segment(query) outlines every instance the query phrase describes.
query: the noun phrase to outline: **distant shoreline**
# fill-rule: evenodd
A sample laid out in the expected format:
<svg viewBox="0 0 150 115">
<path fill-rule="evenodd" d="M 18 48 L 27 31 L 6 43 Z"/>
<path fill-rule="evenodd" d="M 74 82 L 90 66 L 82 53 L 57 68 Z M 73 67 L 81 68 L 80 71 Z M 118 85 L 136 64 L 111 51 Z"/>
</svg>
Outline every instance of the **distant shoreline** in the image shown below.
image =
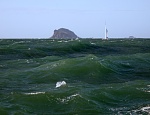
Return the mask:
<svg viewBox="0 0 150 115">
<path fill-rule="evenodd" d="M 50 39 L 56 40 L 60 40 L 55 38 L 54 39 L 52 38 L 0 38 L 1 39 L 45 39 L 52 40 Z M 148 38 L 108 38 L 108 40 L 119 39 L 150 39 L 150 37 Z M 102 40 L 104 38 L 78 38 L 81 39 L 98 39 Z M 70 40 L 67 38 L 65 39 L 64 37 L 63 39 L 67 40 L 66 39 Z M 75 40 L 75 39 L 74 38 L 74 40 Z"/>
</svg>

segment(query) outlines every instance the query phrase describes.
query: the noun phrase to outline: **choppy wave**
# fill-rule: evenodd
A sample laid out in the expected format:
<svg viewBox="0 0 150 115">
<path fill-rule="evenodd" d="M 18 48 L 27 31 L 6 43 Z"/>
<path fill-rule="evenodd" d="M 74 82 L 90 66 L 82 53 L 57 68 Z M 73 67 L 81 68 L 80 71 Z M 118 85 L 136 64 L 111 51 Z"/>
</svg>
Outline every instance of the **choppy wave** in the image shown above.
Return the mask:
<svg viewBox="0 0 150 115">
<path fill-rule="evenodd" d="M 26 95 L 36 95 L 41 94 L 45 94 L 45 92 L 32 92 L 30 93 L 23 93 Z"/>
<path fill-rule="evenodd" d="M 104 41 L 102 40 L 89 39 L 69 40 L 31 40 L 25 39 L 27 40 L 0 40 L 0 104 L 0 113 L 3 114 L 83 114 L 87 113 L 92 114 L 138 114 L 150 114 L 149 108 L 150 106 L 150 76 L 150 39 L 127 39 L 120 40 L 120 39 Z M 56 83 L 59 81 L 64 81 L 67 83 L 67 87 L 56 88 Z"/>
</svg>

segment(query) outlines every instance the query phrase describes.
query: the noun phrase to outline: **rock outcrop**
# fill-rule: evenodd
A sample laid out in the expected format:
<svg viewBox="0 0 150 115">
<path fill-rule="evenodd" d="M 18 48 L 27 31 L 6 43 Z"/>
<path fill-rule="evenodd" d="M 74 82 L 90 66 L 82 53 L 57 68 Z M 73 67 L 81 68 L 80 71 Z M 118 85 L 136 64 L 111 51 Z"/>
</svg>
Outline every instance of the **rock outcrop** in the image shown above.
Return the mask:
<svg viewBox="0 0 150 115">
<path fill-rule="evenodd" d="M 54 30 L 54 33 L 52 37 L 50 38 L 55 39 L 75 39 L 79 37 L 75 34 L 75 33 L 68 29 L 62 28 L 61 28 L 57 30 Z"/>
</svg>

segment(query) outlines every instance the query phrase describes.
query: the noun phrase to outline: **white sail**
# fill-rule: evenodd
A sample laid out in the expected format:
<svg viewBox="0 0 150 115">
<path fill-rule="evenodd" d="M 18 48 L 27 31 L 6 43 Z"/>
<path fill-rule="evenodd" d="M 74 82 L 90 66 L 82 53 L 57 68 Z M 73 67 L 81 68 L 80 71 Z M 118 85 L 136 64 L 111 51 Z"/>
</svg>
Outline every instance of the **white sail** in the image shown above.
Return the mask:
<svg viewBox="0 0 150 115">
<path fill-rule="evenodd" d="M 106 27 L 106 24 L 105 26 L 105 39 L 108 39 L 108 31 Z"/>
</svg>

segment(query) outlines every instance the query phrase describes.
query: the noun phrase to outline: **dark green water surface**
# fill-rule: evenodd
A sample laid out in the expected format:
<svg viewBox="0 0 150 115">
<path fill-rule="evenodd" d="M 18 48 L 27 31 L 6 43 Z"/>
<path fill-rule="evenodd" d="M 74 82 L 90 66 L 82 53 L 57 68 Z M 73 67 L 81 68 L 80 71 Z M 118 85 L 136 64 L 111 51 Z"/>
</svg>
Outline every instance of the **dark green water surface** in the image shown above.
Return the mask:
<svg viewBox="0 0 150 115">
<path fill-rule="evenodd" d="M 112 39 L 108 40 L 92 39 L 66 40 L 38 39 L 1 39 L 0 42 L 0 115 L 66 115 L 117 115 L 149 115 L 150 113 L 150 39 Z M 56 83 L 59 81 L 64 81 L 68 84 L 62 87 L 56 88 Z"/>
</svg>

